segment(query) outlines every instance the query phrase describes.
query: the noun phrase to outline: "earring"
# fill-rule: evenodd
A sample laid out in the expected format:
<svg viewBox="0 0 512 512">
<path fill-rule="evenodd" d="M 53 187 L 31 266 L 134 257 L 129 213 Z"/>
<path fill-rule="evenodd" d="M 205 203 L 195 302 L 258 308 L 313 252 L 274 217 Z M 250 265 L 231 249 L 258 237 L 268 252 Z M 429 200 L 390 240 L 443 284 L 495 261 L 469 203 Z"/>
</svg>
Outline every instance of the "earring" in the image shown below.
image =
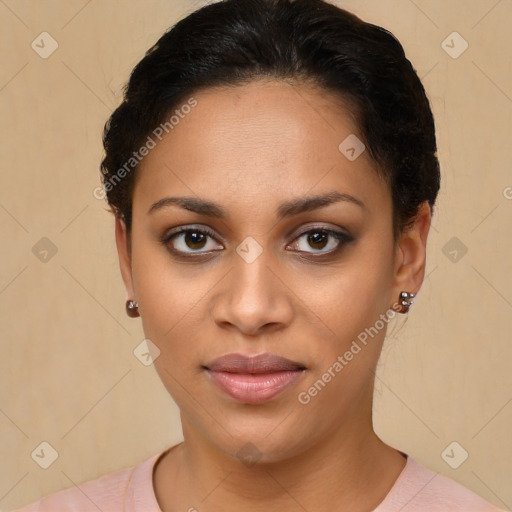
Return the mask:
<svg viewBox="0 0 512 512">
<path fill-rule="evenodd" d="M 414 299 L 416 295 L 417 294 L 413 293 L 403 291 L 399 294 L 398 307 L 397 312 L 403 314 L 407 314 L 409 311 L 410 306 L 414 303 Z"/>
<path fill-rule="evenodd" d="M 134 318 L 138 317 L 140 316 L 138 310 L 138 303 L 134 300 L 127 300 L 126 303 L 126 312 L 129 317 Z"/>
</svg>

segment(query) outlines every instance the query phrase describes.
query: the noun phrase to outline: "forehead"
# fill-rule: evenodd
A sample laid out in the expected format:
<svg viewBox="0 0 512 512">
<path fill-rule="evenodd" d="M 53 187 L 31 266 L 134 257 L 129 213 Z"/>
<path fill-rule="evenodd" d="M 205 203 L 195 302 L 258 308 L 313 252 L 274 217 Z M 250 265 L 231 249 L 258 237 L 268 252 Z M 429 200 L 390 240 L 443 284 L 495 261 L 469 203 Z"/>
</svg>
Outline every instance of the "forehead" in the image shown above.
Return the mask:
<svg viewBox="0 0 512 512">
<path fill-rule="evenodd" d="M 305 195 L 310 191 L 316 193 L 337 188 L 341 193 L 364 196 L 367 202 L 376 202 L 386 189 L 375 171 L 374 164 L 365 151 L 355 160 L 351 160 L 339 149 L 343 141 L 362 139 L 361 134 L 351 113 L 343 100 L 317 87 L 267 80 L 231 87 L 221 87 L 202 90 L 191 95 L 196 106 L 181 110 L 179 105 L 171 128 L 144 159 L 139 169 L 134 195 L 134 214 L 138 203 L 149 204 L 167 195 L 193 195 L 229 202 L 259 200 L 262 209 L 276 197 Z M 380 197 L 385 203 L 390 198 Z"/>
</svg>

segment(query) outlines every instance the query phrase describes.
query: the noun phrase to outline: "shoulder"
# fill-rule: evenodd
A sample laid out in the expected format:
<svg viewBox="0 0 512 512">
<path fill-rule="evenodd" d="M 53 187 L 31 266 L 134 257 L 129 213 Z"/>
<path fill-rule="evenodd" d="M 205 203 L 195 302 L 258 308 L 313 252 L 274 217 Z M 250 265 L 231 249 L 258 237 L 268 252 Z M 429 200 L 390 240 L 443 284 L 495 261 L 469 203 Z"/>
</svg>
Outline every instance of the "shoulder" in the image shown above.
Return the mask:
<svg viewBox="0 0 512 512">
<path fill-rule="evenodd" d="M 90 481 L 48 495 L 35 502 L 12 512 L 63 512 L 67 511 L 80 512 L 97 512 L 101 510 L 112 512 L 124 511 L 127 504 L 138 502 L 143 505 L 148 502 L 153 506 L 154 494 L 152 483 L 152 466 L 160 454 L 156 454 L 134 466 L 111 473 Z"/>
<path fill-rule="evenodd" d="M 504 512 L 457 482 L 431 470 L 422 465 L 412 457 L 408 456 L 406 465 L 392 488 L 384 500 L 374 512 L 394 512 L 400 510 L 404 512 L 444 512 L 448 511 L 473 512 Z"/>
</svg>

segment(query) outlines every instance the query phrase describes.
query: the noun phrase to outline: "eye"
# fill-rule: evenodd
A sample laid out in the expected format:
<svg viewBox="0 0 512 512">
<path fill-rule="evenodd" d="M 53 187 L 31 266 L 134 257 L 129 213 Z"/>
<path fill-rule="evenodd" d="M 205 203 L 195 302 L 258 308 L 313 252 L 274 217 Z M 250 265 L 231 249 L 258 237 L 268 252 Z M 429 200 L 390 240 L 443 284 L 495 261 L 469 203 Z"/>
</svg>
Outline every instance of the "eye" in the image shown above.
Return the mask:
<svg viewBox="0 0 512 512">
<path fill-rule="evenodd" d="M 354 239 L 352 237 L 344 233 L 324 228 L 315 228 L 307 231 L 298 236 L 293 245 L 297 246 L 297 250 L 301 252 L 327 254 L 335 252 L 340 249 L 342 245 L 349 242 Z M 311 252 L 308 248 L 313 249 Z"/>
<path fill-rule="evenodd" d="M 172 252 L 177 255 L 202 255 L 217 251 L 224 249 L 224 247 L 216 242 L 216 236 L 213 231 L 205 227 L 200 228 L 194 227 L 185 227 L 165 235 L 161 242 Z M 353 240 L 350 235 L 322 227 L 310 229 L 297 237 L 293 243 L 288 246 L 297 251 L 312 254 L 317 253 L 320 255 L 332 254 L 340 250 L 343 245 Z"/>
<path fill-rule="evenodd" d="M 202 228 L 203 229 L 188 227 L 167 235 L 162 241 L 172 252 L 179 253 L 200 253 L 200 254 L 221 249 L 224 247 L 215 242 L 214 241 L 214 233 L 208 229 Z"/>
</svg>

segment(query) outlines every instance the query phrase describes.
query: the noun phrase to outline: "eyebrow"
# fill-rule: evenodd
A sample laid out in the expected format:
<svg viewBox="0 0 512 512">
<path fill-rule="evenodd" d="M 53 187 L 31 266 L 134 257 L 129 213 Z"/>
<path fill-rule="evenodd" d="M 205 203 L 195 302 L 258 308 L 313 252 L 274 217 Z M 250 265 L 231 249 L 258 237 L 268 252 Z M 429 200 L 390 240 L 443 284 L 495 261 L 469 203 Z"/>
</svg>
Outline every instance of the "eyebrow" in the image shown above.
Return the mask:
<svg viewBox="0 0 512 512">
<path fill-rule="evenodd" d="M 324 194 L 289 200 L 280 204 L 276 210 L 276 216 L 281 219 L 321 208 L 337 202 L 346 202 L 357 205 L 363 209 L 367 209 L 365 203 L 361 200 L 349 194 L 336 191 L 332 191 Z M 148 214 L 163 208 L 175 205 L 187 210 L 203 215 L 223 219 L 227 219 L 228 215 L 227 211 L 221 206 L 213 202 L 193 197 L 165 197 L 155 202 L 148 211 Z"/>
</svg>

